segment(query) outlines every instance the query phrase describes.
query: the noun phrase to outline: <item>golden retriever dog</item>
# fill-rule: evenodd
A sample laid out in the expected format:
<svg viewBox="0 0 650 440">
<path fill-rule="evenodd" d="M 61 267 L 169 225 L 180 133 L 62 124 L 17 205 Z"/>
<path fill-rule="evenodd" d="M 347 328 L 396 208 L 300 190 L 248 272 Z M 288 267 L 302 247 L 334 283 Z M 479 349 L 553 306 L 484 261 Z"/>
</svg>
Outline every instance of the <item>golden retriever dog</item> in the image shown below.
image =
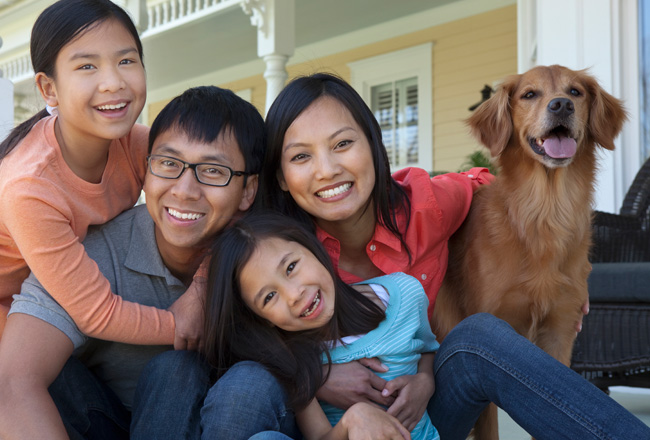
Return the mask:
<svg viewBox="0 0 650 440">
<path fill-rule="evenodd" d="M 472 133 L 490 152 L 498 167 L 498 174 L 494 182 L 476 191 L 468 217 L 451 239 L 449 265 L 445 280 L 436 300 L 432 321 L 433 330 L 442 340 L 464 317 L 481 312 L 490 313 L 510 323 L 514 329 L 566 365 L 570 364 L 577 324 L 582 318 L 582 306 L 588 301 L 587 278 L 591 268 L 588 257 L 591 241 L 592 200 L 596 167 L 597 146 L 611 150 L 626 118 L 621 102 L 603 90 L 592 76 L 557 65 L 536 67 L 525 73 L 507 78 L 492 97 L 478 108 L 467 121 Z M 498 438 L 495 406 L 491 406 L 480 418 L 474 430 L 475 437 L 481 440 Z"/>
</svg>

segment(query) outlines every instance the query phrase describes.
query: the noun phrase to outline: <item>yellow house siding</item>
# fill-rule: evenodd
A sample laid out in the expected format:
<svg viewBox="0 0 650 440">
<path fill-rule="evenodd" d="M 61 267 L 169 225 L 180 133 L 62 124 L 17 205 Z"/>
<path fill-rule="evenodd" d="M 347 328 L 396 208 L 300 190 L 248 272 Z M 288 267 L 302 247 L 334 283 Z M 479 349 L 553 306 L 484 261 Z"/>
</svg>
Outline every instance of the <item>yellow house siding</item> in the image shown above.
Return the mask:
<svg viewBox="0 0 650 440">
<path fill-rule="evenodd" d="M 428 42 L 433 42 L 433 80 L 432 84 L 433 116 L 433 160 L 432 169 L 438 171 L 457 171 L 468 155 L 478 148 L 476 142 L 470 137 L 463 121 L 470 115 L 469 107 L 480 100 L 480 91 L 486 84 L 491 85 L 517 71 L 517 55 L 516 4 L 506 7 L 401 36 L 320 58 L 315 57 L 309 61 L 288 66 L 289 78 L 324 71 L 334 73 L 349 81 L 350 73 L 348 63 L 395 51 Z M 266 84 L 261 74 L 219 85 L 237 91 L 251 88 L 251 102 L 263 113 L 265 106 Z M 150 123 L 164 104 L 157 103 L 149 106 Z"/>
<path fill-rule="evenodd" d="M 492 86 L 498 81 L 517 72 L 517 53 L 516 6 L 508 7 L 440 26 L 440 36 L 436 41 L 433 64 L 434 130 L 434 169 L 438 171 L 454 171 L 459 170 L 469 154 L 476 150 L 478 144 L 469 134 L 464 121 L 471 113 L 468 108 L 481 100 L 480 91 L 486 84 Z"/>
</svg>

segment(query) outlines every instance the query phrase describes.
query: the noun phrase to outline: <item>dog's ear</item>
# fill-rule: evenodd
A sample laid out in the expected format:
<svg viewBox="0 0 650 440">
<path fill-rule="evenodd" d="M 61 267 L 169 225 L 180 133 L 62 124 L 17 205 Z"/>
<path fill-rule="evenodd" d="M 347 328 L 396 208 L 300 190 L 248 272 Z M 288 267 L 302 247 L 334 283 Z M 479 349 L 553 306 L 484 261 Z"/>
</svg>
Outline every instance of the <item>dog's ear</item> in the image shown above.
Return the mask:
<svg viewBox="0 0 650 440">
<path fill-rule="evenodd" d="M 492 157 L 496 157 L 501 154 L 509 142 L 513 129 L 513 125 L 510 110 L 510 95 L 516 83 L 518 76 L 507 79 L 497 90 L 493 96 L 479 106 L 467 120 L 466 122 L 470 129 L 473 136 L 482 144 L 489 149 Z"/>
<path fill-rule="evenodd" d="M 614 97 L 601 88 L 594 78 L 590 76 L 586 76 L 586 87 L 592 98 L 588 126 L 588 134 L 594 142 L 609 150 L 615 149 L 614 140 L 621 130 L 625 121 L 627 120 L 627 114 L 622 104 L 622 101 Z"/>
</svg>

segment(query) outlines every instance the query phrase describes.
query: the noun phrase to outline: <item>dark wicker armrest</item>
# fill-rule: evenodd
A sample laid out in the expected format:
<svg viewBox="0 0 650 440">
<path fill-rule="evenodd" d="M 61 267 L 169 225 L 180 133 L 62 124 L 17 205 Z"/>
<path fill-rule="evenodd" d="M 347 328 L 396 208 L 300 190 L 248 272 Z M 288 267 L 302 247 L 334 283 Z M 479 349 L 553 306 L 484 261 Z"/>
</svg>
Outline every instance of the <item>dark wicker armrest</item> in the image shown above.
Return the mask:
<svg viewBox="0 0 650 440">
<path fill-rule="evenodd" d="M 613 214 L 595 211 L 593 222 L 593 245 L 590 257 L 590 261 L 594 263 L 605 262 L 635 262 L 650 261 L 650 235 L 647 228 L 643 224 L 639 217 Z"/>
</svg>

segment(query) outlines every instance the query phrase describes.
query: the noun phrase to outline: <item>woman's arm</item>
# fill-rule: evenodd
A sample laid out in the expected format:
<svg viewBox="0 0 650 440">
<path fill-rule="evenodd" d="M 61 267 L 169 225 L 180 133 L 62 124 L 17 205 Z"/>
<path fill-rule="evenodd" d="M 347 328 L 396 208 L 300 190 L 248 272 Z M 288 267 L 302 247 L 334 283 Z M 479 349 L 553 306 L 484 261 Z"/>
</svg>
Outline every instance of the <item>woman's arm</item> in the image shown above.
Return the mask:
<svg viewBox="0 0 650 440">
<path fill-rule="evenodd" d="M 332 427 L 317 400 L 313 399 L 306 408 L 296 414 L 297 424 L 306 440 L 401 440 L 405 439 L 410 440 L 410 434 L 397 420 L 378 407 L 365 403 L 357 403 L 350 407 L 336 425 Z"/>
<path fill-rule="evenodd" d="M 58 375 L 73 351 L 73 344 L 67 336 L 55 327 L 35 317 L 17 312 L 9 317 L 0 344 L 0 439 L 11 440 L 45 438 L 55 440 L 68 438 L 58 411 L 47 389 Z"/>
</svg>

